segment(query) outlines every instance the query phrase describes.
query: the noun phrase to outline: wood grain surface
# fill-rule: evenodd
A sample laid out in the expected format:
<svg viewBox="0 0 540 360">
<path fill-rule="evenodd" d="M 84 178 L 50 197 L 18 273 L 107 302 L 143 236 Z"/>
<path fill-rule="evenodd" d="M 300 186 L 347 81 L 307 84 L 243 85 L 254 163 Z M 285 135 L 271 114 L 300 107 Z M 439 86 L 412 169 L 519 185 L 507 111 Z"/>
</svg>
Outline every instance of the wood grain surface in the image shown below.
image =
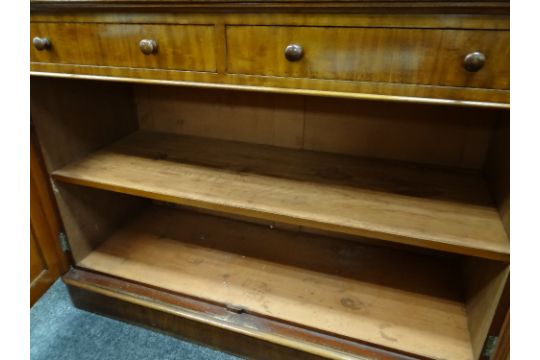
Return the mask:
<svg viewBox="0 0 540 360">
<path fill-rule="evenodd" d="M 52 42 L 51 50 L 39 51 L 32 46 L 30 50 L 31 61 L 36 62 L 140 68 L 179 70 L 208 71 L 216 71 L 216 63 L 214 45 L 214 29 L 212 25 L 171 25 L 149 24 L 120 24 L 41 22 L 31 23 L 30 36 L 46 37 Z M 156 53 L 151 55 L 144 55 L 139 48 L 139 42 L 144 39 L 150 39 L 156 41 L 158 48 Z"/>
<path fill-rule="evenodd" d="M 300 149 L 445 166 L 478 170 L 483 168 L 493 132 L 493 127 L 501 113 L 508 114 L 503 110 L 491 110 L 466 107 L 454 107 L 419 104 L 392 104 L 370 101 L 248 92 L 163 86 L 134 85 L 134 94 L 140 130 L 144 130 L 214 138 Z"/>
<path fill-rule="evenodd" d="M 273 147 L 159 133 L 138 132 L 80 161 L 54 172 L 54 178 L 61 181 L 219 211 L 294 224 L 425 247 L 492 258 L 507 259 L 509 252 L 508 238 L 482 177 L 476 175 L 457 173 L 413 165 L 364 159 L 314 152 L 283 149 Z"/>
<path fill-rule="evenodd" d="M 455 274 L 456 268 L 449 259 L 402 253 L 374 247 L 365 247 L 348 241 L 295 234 L 230 220 L 167 209 L 154 208 L 142 214 L 112 236 L 80 262 L 78 266 L 222 304 L 227 304 L 247 311 L 360 340 L 424 356 L 454 359 L 472 359 L 466 316 L 459 281 Z"/>
<path fill-rule="evenodd" d="M 425 84 L 479 88 L 509 89 L 509 31 L 442 30 L 436 29 L 322 27 L 252 26 L 227 26 L 227 69 L 229 73 L 300 78 L 310 78 L 334 80 L 344 80 L 410 84 Z M 486 66 L 476 73 L 467 72 L 463 67 L 463 59 L 466 54 L 479 51 L 486 55 Z M 300 44 L 306 53 L 300 61 L 290 62 L 283 55 L 285 47 L 290 44 Z"/>
<path fill-rule="evenodd" d="M 375 358 L 379 360 L 417 360 L 417 356 L 413 357 L 406 354 L 327 334 L 273 319 L 244 312 L 239 314 L 229 310 L 222 304 L 217 304 L 112 276 L 78 268 L 73 268 L 62 278 L 68 286 L 73 303 L 79 308 L 165 331 L 172 334 L 249 359 L 269 358 L 282 360 L 333 359 L 347 360 L 370 359 Z"/>
<path fill-rule="evenodd" d="M 255 354 L 267 341 L 277 356 L 346 358 L 365 355 L 362 345 L 423 358 L 476 360 L 497 321 L 493 320 L 509 270 L 508 112 L 481 108 L 509 108 L 509 1 L 298 0 L 241 2 L 234 0 L 31 0 L 31 36 L 49 37 L 53 47 L 40 52 L 31 46 L 32 110 L 47 166 L 57 182 L 55 192 L 78 266 L 103 274 L 86 281 L 70 277 L 71 285 L 88 291 L 88 296 L 73 297 L 79 303 L 196 335 L 196 329 L 179 318 L 206 324 L 210 340 L 229 349 L 243 345 Z M 474 74 L 462 69 L 462 57 L 475 50 L 486 54 L 486 66 Z M 34 279 L 48 266 L 38 251 L 37 223 L 32 223 L 31 239 Z M 306 52 L 300 62 L 287 62 L 282 51 L 290 42 L 301 44 Z M 151 199 L 223 214 L 226 218 L 152 205 Z M 156 40 L 159 52 L 145 57 L 137 45 L 143 37 Z M 105 81 L 186 86 L 185 88 L 137 87 Z M 383 359 L 395 357 L 378 351 L 364 356 Z M 238 343 L 237 333 L 260 341 Z M 186 305 L 189 301 L 204 310 L 198 314 Z M 170 296 L 182 304 L 163 305 Z M 233 330 L 233 335 L 217 334 L 217 329 Z M 193 88 L 221 89 L 203 94 Z M 39 220 L 37 207 L 32 203 L 32 217 Z M 321 97 L 347 97 L 356 101 L 327 99 Z M 122 310 L 121 299 L 132 306 Z M 50 77 L 78 78 L 52 81 Z M 431 108 L 425 104 L 454 105 Z"/>
<path fill-rule="evenodd" d="M 68 269 L 68 260 L 65 253 L 61 249 L 58 237 L 62 227 L 56 206 L 53 200 L 49 177 L 46 173 L 35 133 L 32 126 L 30 145 L 30 306 L 32 306 L 53 283 L 62 274 Z"/>
<path fill-rule="evenodd" d="M 440 1 L 419 0 L 415 1 L 391 0 L 384 1 L 368 0 L 342 0 L 338 1 L 318 0 L 287 0 L 283 1 L 267 0 L 261 0 L 251 3 L 247 3 L 237 0 L 208 0 L 202 1 L 190 0 L 71 0 L 30 0 L 32 9 L 48 9 L 66 5 L 74 9 L 81 8 L 153 8 L 211 8 L 215 11 L 244 7 L 251 9 L 256 8 L 291 9 L 307 11 L 311 9 L 324 8 L 331 10 L 339 9 L 343 10 L 348 9 L 364 9 L 370 11 L 406 11 L 415 12 L 428 10 L 432 12 L 441 13 L 472 11 L 483 13 L 507 13 L 509 9 L 509 0 L 503 0 L 496 1 L 484 0 L 468 1 L 468 0 Z"/>
<path fill-rule="evenodd" d="M 495 315 L 509 275 L 510 268 L 508 263 L 488 261 L 484 259 L 467 259 L 464 268 L 467 299 L 466 306 L 469 322 L 468 322 L 472 346 L 475 359 L 479 359 L 483 350 L 484 345 Z"/>
<path fill-rule="evenodd" d="M 110 12 L 63 12 L 37 11 L 32 14 L 31 36 L 54 36 L 52 49 L 45 51 L 31 50 L 31 74 L 105 80 L 182 85 L 357 98 L 498 107 L 509 107 L 508 74 L 508 39 L 509 19 L 507 14 L 487 14 L 462 8 L 463 13 L 424 13 L 420 11 L 389 13 L 351 13 L 346 7 L 339 11 L 310 14 L 273 11 L 265 13 L 227 11 L 223 13 L 189 11 L 185 12 L 120 11 Z M 477 73 L 468 73 L 460 66 L 464 56 L 473 51 L 484 51 L 487 56 L 486 66 Z M 305 42 L 306 56 L 296 64 L 288 64 L 282 54 L 288 40 Z M 138 40 L 149 35 L 157 38 L 158 54 L 150 56 L 143 56 L 137 48 Z M 231 37 L 227 29 L 239 30 Z"/>
</svg>

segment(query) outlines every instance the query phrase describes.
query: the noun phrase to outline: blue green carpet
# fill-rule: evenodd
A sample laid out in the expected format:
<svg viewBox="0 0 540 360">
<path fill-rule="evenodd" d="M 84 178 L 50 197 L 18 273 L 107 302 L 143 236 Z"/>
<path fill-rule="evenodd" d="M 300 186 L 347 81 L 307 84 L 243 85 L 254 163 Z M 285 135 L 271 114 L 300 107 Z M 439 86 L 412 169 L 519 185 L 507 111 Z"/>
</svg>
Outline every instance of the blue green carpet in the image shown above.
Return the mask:
<svg viewBox="0 0 540 360">
<path fill-rule="evenodd" d="M 115 320 L 77 309 L 71 303 L 66 286 L 59 279 L 31 309 L 31 346 L 30 351 L 32 360 L 105 360 L 109 359 L 122 360 L 167 360 L 171 359 L 202 360 L 208 359 L 231 360 L 238 358 L 222 352 L 169 336 Z"/>
</svg>

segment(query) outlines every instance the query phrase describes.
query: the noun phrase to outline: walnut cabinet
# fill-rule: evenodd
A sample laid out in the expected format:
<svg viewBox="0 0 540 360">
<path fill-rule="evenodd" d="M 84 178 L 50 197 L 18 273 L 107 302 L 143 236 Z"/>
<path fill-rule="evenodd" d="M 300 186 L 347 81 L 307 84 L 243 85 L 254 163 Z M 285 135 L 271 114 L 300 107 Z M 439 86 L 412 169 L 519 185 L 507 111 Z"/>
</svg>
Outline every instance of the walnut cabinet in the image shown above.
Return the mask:
<svg viewBox="0 0 540 360">
<path fill-rule="evenodd" d="M 72 268 L 63 276 L 76 306 L 170 332 L 251 359 L 487 359 L 497 353 L 495 343 L 508 309 L 509 247 L 509 2 L 502 1 L 261 1 L 245 3 L 235 1 L 31 0 L 31 115 L 73 260 Z"/>
</svg>

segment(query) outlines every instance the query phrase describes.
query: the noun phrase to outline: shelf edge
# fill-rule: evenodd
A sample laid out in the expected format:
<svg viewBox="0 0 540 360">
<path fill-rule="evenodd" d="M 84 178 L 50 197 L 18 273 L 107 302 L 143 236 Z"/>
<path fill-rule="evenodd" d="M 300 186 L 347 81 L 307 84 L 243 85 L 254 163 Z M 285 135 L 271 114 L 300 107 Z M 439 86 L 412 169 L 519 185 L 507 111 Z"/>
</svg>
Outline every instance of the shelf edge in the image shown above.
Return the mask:
<svg viewBox="0 0 540 360">
<path fill-rule="evenodd" d="M 483 258 L 508 262 L 510 258 L 509 252 L 502 252 L 471 247 L 465 248 L 461 246 L 422 238 L 413 238 L 409 236 L 366 229 L 355 228 L 308 219 L 267 212 L 256 208 L 240 207 L 199 199 L 184 197 L 179 197 L 121 186 L 108 184 L 90 180 L 74 178 L 62 175 L 59 170 L 51 174 L 54 180 L 75 185 L 83 186 L 161 201 L 177 204 L 249 217 L 262 220 L 275 221 L 295 225 L 305 226 L 323 230 L 386 241 L 442 251 Z"/>
</svg>

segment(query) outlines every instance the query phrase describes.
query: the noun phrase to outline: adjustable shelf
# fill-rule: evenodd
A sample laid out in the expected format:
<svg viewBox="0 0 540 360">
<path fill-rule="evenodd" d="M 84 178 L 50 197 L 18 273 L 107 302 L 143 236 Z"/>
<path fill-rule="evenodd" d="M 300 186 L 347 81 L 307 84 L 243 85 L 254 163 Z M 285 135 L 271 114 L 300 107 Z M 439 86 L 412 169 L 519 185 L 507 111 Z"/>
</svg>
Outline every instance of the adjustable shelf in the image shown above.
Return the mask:
<svg viewBox="0 0 540 360">
<path fill-rule="evenodd" d="M 162 133 L 138 131 L 113 144 L 53 173 L 55 179 L 64 182 L 223 212 L 336 232 L 493 259 L 507 260 L 509 256 L 509 242 L 497 209 L 480 174 L 442 168 L 309 151 L 285 149 L 269 146 Z"/>
</svg>

